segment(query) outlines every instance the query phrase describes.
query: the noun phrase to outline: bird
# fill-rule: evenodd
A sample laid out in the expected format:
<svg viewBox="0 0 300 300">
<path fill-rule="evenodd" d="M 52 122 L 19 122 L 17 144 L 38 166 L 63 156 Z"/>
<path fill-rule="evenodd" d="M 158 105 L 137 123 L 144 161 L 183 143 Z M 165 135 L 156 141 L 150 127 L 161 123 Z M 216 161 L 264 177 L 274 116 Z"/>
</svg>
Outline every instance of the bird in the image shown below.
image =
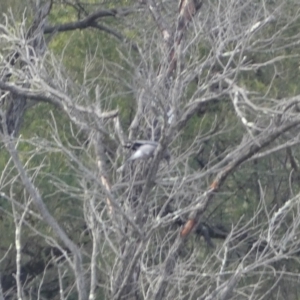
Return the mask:
<svg viewBox="0 0 300 300">
<path fill-rule="evenodd" d="M 127 163 L 131 161 L 138 160 L 145 160 L 153 156 L 155 151 L 159 144 L 158 142 L 145 140 L 138 140 L 131 142 L 126 143 L 128 144 L 122 145 L 126 148 L 128 148 L 134 151 L 134 152 L 125 162 L 117 171 L 122 171 Z M 169 165 L 170 157 L 170 153 L 167 148 L 164 152 L 163 157 L 167 162 Z"/>
</svg>

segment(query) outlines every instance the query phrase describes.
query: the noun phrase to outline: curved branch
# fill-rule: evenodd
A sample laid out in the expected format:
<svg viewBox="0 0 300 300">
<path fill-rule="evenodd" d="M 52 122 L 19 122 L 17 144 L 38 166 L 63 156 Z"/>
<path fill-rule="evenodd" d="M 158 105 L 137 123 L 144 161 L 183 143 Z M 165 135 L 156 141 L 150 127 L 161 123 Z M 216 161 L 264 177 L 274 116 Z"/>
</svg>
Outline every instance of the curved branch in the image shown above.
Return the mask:
<svg viewBox="0 0 300 300">
<path fill-rule="evenodd" d="M 70 239 L 66 233 L 50 213 L 45 205 L 39 192 L 30 179 L 21 162 L 18 155 L 15 144 L 12 139 L 8 136 L 6 127 L 3 121 L 4 133 L 2 137 L 6 148 L 10 154 L 15 166 L 18 171 L 22 181 L 26 189 L 32 197 L 32 200 L 42 216 L 45 222 L 52 228 L 53 232 L 57 235 L 67 248 L 71 251 L 74 256 L 74 263 L 73 267 L 75 271 L 76 275 L 77 288 L 79 297 L 79 299 L 83 300 L 87 299 L 87 293 L 84 275 L 84 271 L 82 265 L 82 259 L 81 255 L 80 250 L 74 242 Z"/>
<path fill-rule="evenodd" d="M 126 16 L 136 11 L 136 7 L 132 7 L 128 8 L 112 9 L 103 10 L 99 10 L 89 15 L 83 19 L 75 22 L 71 22 L 63 24 L 52 26 L 46 26 L 43 32 L 47 34 L 51 33 L 60 32 L 70 31 L 78 29 L 84 29 L 89 27 L 93 27 L 94 24 L 98 19 L 106 17 L 117 17 Z"/>
<path fill-rule="evenodd" d="M 97 120 L 103 120 L 116 117 L 118 114 L 118 110 L 114 110 L 109 112 L 99 113 L 95 108 L 91 107 L 84 107 L 73 103 L 71 99 L 66 95 L 48 86 L 49 91 L 34 91 L 28 88 L 24 88 L 13 84 L 4 82 L 5 81 L 0 80 L 0 89 L 11 92 L 13 94 L 24 97 L 29 98 L 36 101 L 49 103 L 55 105 L 69 115 L 69 116 L 75 124 L 85 125 L 84 119 L 82 115 L 87 115 Z M 107 134 L 106 130 L 99 125 L 98 124 L 97 129 Z"/>
</svg>

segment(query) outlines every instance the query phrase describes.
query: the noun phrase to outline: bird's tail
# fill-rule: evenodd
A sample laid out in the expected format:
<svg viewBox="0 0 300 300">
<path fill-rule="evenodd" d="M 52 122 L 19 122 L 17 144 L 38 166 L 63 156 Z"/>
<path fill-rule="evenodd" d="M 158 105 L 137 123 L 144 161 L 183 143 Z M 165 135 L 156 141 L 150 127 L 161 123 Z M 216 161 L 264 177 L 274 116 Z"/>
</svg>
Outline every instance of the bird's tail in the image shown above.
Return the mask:
<svg viewBox="0 0 300 300">
<path fill-rule="evenodd" d="M 126 160 L 123 165 L 122 165 L 116 170 L 118 173 L 123 171 L 126 165 L 130 160 L 130 158 Z"/>
<path fill-rule="evenodd" d="M 123 171 L 125 167 L 125 163 L 119 167 L 119 168 L 115 171 L 119 173 Z"/>
</svg>

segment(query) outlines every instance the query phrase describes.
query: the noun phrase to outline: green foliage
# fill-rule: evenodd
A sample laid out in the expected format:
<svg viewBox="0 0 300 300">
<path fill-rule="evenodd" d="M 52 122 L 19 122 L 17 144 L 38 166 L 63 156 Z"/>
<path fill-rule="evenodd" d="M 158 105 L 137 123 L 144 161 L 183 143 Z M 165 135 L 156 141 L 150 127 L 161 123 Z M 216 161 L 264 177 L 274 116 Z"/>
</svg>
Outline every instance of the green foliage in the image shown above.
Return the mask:
<svg viewBox="0 0 300 300">
<path fill-rule="evenodd" d="M 44 102 L 29 108 L 25 116 L 18 148 L 20 159 L 39 191 L 48 209 L 74 242 L 81 245 L 87 253 L 85 259 L 89 261 L 91 238 L 85 230 L 84 211 L 85 207 L 83 191 L 81 184 L 87 184 L 87 192 L 95 187 L 92 179 L 86 178 L 76 160 L 93 172 L 95 167 L 95 154 L 88 145 L 83 146 L 88 139 L 71 127 L 68 116 Z M 106 32 L 93 28 L 55 34 L 50 41 L 49 48 L 61 61 L 65 71 L 71 78 L 82 94 L 68 87 L 70 95 L 80 103 L 90 105 L 97 101 L 95 89 L 99 85 L 101 106 L 104 111 L 113 108 L 119 108 L 123 125 L 129 125 L 136 109 L 135 92 L 132 74 L 143 59 L 136 53 L 131 53 L 130 45 L 122 44 Z M 263 194 L 265 206 L 283 202 L 291 192 L 287 178 L 288 170 L 285 153 L 281 151 L 271 157 L 264 159 L 249 161 L 228 177 L 225 183 L 219 191 L 215 201 L 205 211 L 204 219 L 229 225 L 246 222 L 253 216 L 261 204 Z M 195 174 L 222 160 L 230 151 L 238 146 L 247 131 L 237 115 L 229 98 L 221 98 L 203 105 L 189 120 L 171 146 L 180 153 L 187 151 L 195 143 L 192 155 L 187 158 L 188 164 L 183 163 L 176 166 L 177 175 L 185 174 L 186 169 Z M 279 40 L 267 49 L 258 49 L 245 56 L 245 67 L 249 63 L 259 64 L 270 61 L 279 55 L 286 58 L 271 64 L 266 64 L 250 71 L 241 69 L 235 81 L 240 86 L 251 92 L 249 96 L 253 102 L 267 108 L 273 105 L 269 98 L 280 99 L 300 93 L 298 80 L 299 74 L 298 50 L 292 46 L 288 49 L 282 50 L 283 41 Z M 155 50 L 152 60 L 147 67 L 155 74 L 160 63 L 159 54 L 155 43 L 156 33 L 151 32 L 155 37 L 146 42 L 147 38 L 138 26 L 122 28 L 123 24 L 116 18 L 110 17 L 103 20 L 104 24 L 118 31 L 145 49 L 145 54 Z M 2 192 L 9 196 L 13 186 L 13 197 L 19 204 L 25 204 L 31 199 L 22 184 L 12 163 L 7 163 L 10 155 L 1 149 L 0 170 L 8 169 L 5 185 Z M 220 58 L 211 69 L 206 70 L 185 87 L 181 101 L 182 108 L 193 98 L 201 98 L 203 94 L 198 90 L 210 76 L 221 75 L 229 58 Z M 4 233 L 2 239 L 0 258 L 14 241 L 14 231 L 15 225 L 12 218 L 13 208 L 7 199 L 0 197 L 0 232 Z M 44 238 L 35 236 L 29 228 L 31 225 L 39 228 L 40 233 L 50 237 L 54 234 L 43 221 L 31 216 L 22 230 L 22 241 L 27 245 L 32 243 L 32 251 L 36 253 L 47 248 Z M 171 242 L 165 243 L 164 237 L 172 231 L 167 226 L 155 232 L 155 243 L 149 246 L 149 256 L 153 255 L 150 260 L 156 267 L 163 263 L 167 256 Z M 49 20 L 51 24 L 63 24 L 76 21 L 78 16 L 74 6 L 54 3 Z M 181 259 L 195 254 L 198 265 L 193 267 L 195 273 L 205 267 L 208 249 L 194 250 L 198 244 L 203 242 L 195 238 L 187 241 Z M 205 41 L 193 46 L 185 61 L 187 65 L 201 61 L 210 55 L 210 45 Z M 110 245 L 103 244 L 101 251 L 106 254 L 98 259 L 99 269 L 113 266 L 116 256 L 111 250 Z M 87 12 L 91 12 L 94 7 L 87 4 L 100 4 L 108 8 L 123 5 L 135 4 L 135 1 L 90 1 L 86 2 Z M 202 189 L 208 188 L 218 172 L 223 170 L 221 166 L 206 177 L 207 182 L 198 182 Z M 164 191 L 153 188 L 154 193 L 149 196 L 150 200 L 158 198 L 158 206 L 163 205 L 165 199 L 160 198 Z M 297 34 L 300 21 L 296 21 L 295 26 L 285 29 L 283 37 Z M 201 141 L 194 141 L 195 137 L 204 136 L 212 130 L 214 124 L 219 133 Z M 277 24 L 254 37 L 257 39 L 274 34 Z M 12 259 L 16 256 L 13 251 L 7 264 L 1 269 L 15 268 Z M 104 299 L 107 295 L 103 288 L 99 288 L 97 298 Z M 103 217 L 105 226 L 110 226 L 110 219 L 105 213 Z M 148 15 L 142 21 L 146 24 L 152 24 L 152 17 Z M 267 225 L 267 216 L 261 213 L 259 217 L 264 221 L 262 227 Z M 226 46 L 228 51 L 233 50 L 236 45 L 232 42 Z M 249 117 L 250 121 L 256 121 L 257 114 L 252 112 Z M 220 265 L 209 262 L 216 273 Z M 38 257 L 47 261 L 48 257 L 44 252 Z M 60 139 L 61 147 L 54 144 L 53 139 Z M 64 282 L 66 285 L 74 279 L 66 277 Z M 293 192 L 300 191 L 300 185 L 295 185 Z M 10 5 L 16 8 L 18 1 L 12 1 Z M 238 62 L 233 59 L 230 66 L 235 67 Z M 76 299 L 76 295 L 71 293 L 68 299 Z M 102 199 L 107 196 L 100 193 L 96 196 Z M 127 20 L 134 21 L 135 16 L 130 16 Z M 109 236 L 112 241 L 117 240 L 116 236 Z M 30 203 L 29 208 L 35 211 L 35 207 Z M 160 255 L 155 255 L 158 246 Z M 103 143 L 110 143 L 108 137 Z M 7 2 L 3 9 L 8 10 Z M 25 257 L 24 263 L 31 258 Z M 296 157 L 300 154 L 296 148 Z M 248 278 L 249 283 L 255 280 Z M 50 292 L 44 295 L 49 298 Z M 235 268 L 231 264 L 228 269 Z M 292 179 L 299 180 L 291 175 Z"/>
</svg>

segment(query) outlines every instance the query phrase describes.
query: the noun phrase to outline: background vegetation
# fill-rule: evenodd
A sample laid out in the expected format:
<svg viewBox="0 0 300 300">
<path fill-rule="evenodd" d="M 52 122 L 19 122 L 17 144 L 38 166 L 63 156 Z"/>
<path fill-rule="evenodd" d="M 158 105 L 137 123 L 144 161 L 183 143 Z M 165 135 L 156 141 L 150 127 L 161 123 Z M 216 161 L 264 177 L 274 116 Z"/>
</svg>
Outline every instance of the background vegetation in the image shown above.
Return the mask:
<svg viewBox="0 0 300 300">
<path fill-rule="evenodd" d="M 1 5 L 3 14 L 0 18 L 0 240 L 1 299 L 292 299 L 299 299 L 299 230 L 300 218 L 299 193 L 300 189 L 299 158 L 300 100 L 299 80 L 300 10 L 297 0 L 202 0 L 160 1 L 156 0 L 124 1 L 78 0 L 28 1 L 12 0 Z M 125 163 L 134 150 L 127 148 L 137 140 L 155 140 L 160 144 L 151 158 Z M 171 159 L 168 165 L 164 159 L 165 150 L 171 151 Z"/>
</svg>

